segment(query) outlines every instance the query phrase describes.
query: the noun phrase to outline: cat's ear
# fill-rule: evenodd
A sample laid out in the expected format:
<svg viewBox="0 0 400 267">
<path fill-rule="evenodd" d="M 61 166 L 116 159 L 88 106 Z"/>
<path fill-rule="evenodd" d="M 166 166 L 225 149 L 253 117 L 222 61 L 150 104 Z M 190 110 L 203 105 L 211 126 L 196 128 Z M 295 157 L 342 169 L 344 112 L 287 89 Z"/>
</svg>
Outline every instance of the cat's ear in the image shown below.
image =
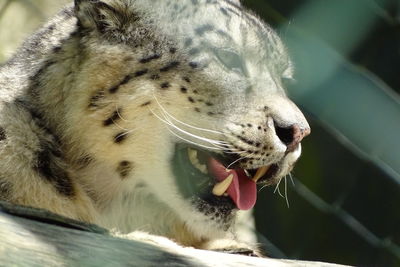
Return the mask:
<svg viewBox="0 0 400 267">
<path fill-rule="evenodd" d="M 114 30 L 118 29 L 122 27 L 129 9 L 122 10 L 122 8 L 118 9 L 115 7 L 103 1 L 99 0 L 74 0 L 75 8 L 75 13 L 78 20 L 80 26 L 87 29 L 93 30 L 97 30 L 102 33 L 106 31 L 109 28 Z"/>
</svg>

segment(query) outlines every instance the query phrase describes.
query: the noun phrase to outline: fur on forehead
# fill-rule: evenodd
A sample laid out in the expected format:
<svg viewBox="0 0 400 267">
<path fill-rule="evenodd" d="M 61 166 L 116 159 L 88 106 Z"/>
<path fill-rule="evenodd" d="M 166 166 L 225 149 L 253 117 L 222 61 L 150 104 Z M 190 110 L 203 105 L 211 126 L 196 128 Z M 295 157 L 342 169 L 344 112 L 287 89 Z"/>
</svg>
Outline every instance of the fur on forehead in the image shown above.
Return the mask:
<svg viewBox="0 0 400 267">
<path fill-rule="evenodd" d="M 208 22 L 203 19 L 205 13 L 213 12 L 211 6 L 214 6 L 214 12 L 217 12 L 219 5 L 229 3 L 235 6 L 240 6 L 240 0 L 228 0 L 225 2 L 219 2 L 219 0 L 168 0 L 84 0 L 75 0 L 75 15 L 78 20 L 78 24 L 81 30 L 94 33 L 106 40 L 121 43 L 136 43 L 141 40 L 145 40 L 153 37 L 155 31 L 158 35 L 163 34 L 175 36 L 180 32 L 186 35 L 189 27 L 189 31 L 197 25 L 199 27 Z M 178 12 L 176 8 L 177 4 L 181 5 L 182 10 Z M 173 22 L 173 26 L 168 25 L 164 22 Z M 193 21 L 194 12 L 198 21 Z M 184 7 L 189 7 L 183 15 Z M 203 7 L 199 13 L 198 10 L 199 6 Z"/>
</svg>

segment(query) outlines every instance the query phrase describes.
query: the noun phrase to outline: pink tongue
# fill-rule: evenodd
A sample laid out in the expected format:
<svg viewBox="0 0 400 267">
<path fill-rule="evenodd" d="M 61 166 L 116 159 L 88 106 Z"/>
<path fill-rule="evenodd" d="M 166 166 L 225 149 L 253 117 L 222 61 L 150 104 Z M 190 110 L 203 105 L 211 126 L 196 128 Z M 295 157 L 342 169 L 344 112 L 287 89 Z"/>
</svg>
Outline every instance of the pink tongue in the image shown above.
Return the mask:
<svg viewBox="0 0 400 267">
<path fill-rule="evenodd" d="M 215 176 L 218 182 L 219 182 L 225 179 L 231 174 L 233 174 L 233 180 L 232 184 L 228 188 L 227 192 L 236 205 L 238 209 L 243 210 L 247 210 L 253 208 L 256 202 L 257 194 L 256 183 L 246 176 L 246 175 L 242 169 L 236 169 L 238 170 L 231 169 L 227 170 L 223 165 L 216 160 L 211 157 L 208 162 L 208 168 L 211 173 Z"/>
</svg>

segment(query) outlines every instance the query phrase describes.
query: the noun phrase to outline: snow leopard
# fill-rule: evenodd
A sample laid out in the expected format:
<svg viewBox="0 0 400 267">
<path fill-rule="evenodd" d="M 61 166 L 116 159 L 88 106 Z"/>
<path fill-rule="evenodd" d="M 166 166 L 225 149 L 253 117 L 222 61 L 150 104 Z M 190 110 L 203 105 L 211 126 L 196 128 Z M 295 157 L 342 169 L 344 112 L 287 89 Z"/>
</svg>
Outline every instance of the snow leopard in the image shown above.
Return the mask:
<svg viewBox="0 0 400 267">
<path fill-rule="evenodd" d="M 203 249 L 246 248 L 237 238 L 234 228 L 238 213 L 254 208 L 259 187 L 277 183 L 290 172 L 301 153 L 301 140 L 311 132 L 303 113 L 286 95 L 284 81 L 293 79 L 293 64 L 281 39 L 271 27 L 235 0 L 76 0 L 63 9 L 23 43 L 12 58 L 2 65 L 0 71 L 0 201 L 42 209 L 83 222 L 96 224 L 144 240 L 157 240 L 157 236 L 170 239 L 180 245 Z"/>
</svg>

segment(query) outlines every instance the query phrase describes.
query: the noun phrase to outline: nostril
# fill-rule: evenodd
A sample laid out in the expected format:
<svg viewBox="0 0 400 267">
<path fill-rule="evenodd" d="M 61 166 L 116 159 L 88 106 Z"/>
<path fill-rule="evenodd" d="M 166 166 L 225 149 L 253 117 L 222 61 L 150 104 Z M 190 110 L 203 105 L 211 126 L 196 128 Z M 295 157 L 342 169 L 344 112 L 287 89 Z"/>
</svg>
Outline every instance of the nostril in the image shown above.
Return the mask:
<svg viewBox="0 0 400 267">
<path fill-rule="evenodd" d="M 310 129 L 308 128 L 300 128 L 298 124 L 294 124 L 289 126 L 283 127 L 279 126 L 275 121 L 274 123 L 276 134 L 281 141 L 287 146 L 287 152 L 290 152 L 295 150 L 298 146 L 302 139 L 310 133 Z"/>
<path fill-rule="evenodd" d="M 294 130 L 293 127 L 290 126 L 285 128 L 278 126 L 275 122 L 275 128 L 276 134 L 281 141 L 286 145 L 288 145 L 292 143 L 294 139 L 294 133 L 293 135 Z"/>
</svg>

